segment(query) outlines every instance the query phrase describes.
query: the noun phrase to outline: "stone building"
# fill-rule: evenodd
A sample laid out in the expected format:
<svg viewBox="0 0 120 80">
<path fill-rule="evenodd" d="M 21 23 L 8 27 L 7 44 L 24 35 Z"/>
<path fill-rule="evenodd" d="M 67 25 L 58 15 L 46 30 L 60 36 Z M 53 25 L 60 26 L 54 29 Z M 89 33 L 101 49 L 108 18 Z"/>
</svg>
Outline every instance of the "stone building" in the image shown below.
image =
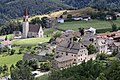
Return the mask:
<svg viewBox="0 0 120 80">
<path fill-rule="evenodd" d="M 72 41 L 73 40 L 65 40 L 61 42 L 56 48 L 56 53 L 54 59 L 53 66 L 54 64 L 55 68 L 64 68 L 74 64 L 81 64 L 84 60 L 85 62 L 91 59 L 93 59 L 94 60 L 96 56 L 94 54 L 93 56 L 89 55 L 88 56 L 88 51 L 86 47 L 81 43 Z"/>
</svg>

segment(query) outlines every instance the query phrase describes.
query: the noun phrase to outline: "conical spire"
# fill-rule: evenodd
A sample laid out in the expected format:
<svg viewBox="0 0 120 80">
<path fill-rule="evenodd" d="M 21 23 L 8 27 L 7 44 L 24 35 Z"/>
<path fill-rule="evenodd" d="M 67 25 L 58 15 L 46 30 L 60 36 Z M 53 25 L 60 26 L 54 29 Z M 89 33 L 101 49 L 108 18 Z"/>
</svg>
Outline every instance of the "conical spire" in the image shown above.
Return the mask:
<svg viewBox="0 0 120 80">
<path fill-rule="evenodd" d="M 28 16 L 27 6 L 24 10 L 24 16 Z"/>
</svg>

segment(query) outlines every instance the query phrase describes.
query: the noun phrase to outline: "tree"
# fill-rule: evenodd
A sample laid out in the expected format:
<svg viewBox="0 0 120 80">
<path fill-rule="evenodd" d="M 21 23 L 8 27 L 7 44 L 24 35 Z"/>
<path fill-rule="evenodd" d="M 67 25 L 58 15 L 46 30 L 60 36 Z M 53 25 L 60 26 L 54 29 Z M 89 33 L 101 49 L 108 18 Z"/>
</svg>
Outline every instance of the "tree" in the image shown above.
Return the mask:
<svg viewBox="0 0 120 80">
<path fill-rule="evenodd" d="M 117 20 L 117 17 L 114 13 L 112 17 L 113 17 L 113 20 Z"/>
<path fill-rule="evenodd" d="M 107 80 L 104 73 L 100 73 L 100 76 L 95 80 Z"/>
<path fill-rule="evenodd" d="M 118 50 L 116 49 L 114 49 L 112 53 L 113 56 L 116 56 L 118 54 Z"/>
<path fill-rule="evenodd" d="M 4 65 L 2 70 L 4 74 L 5 73 L 8 72 L 8 68 L 7 65 Z"/>
<path fill-rule="evenodd" d="M 112 31 L 117 31 L 117 27 L 116 24 L 112 24 Z"/>
<path fill-rule="evenodd" d="M 11 77 L 12 80 L 34 80 L 34 76 L 32 76 L 31 68 L 30 68 L 27 60 L 25 61 L 20 60 L 20 61 L 17 62 L 16 65 L 17 66 L 11 65 L 10 69 Z"/>
<path fill-rule="evenodd" d="M 38 67 L 38 61 L 36 59 L 31 59 L 29 62 L 29 66 L 33 69 L 31 70 L 36 70 Z"/>
<path fill-rule="evenodd" d="M 98 54 L 97 57 L 98 60 L 106 60 L 108 56 L 104 53 L 100 53 L 102 54 Z"/>
<path fill-rule="evenodd" d="M 118 60 L 114 60 L 116 61 L 112 61 L 109 66 L 109 67 L 106 68 L 104 72 L 105 76 L 107 79 L 108 80 L 120 80 L 120 75 L 119 77 L 120 73 L 120 61 Z"/>
<path fill-rule="evenodd" d="M 79 28 L 79 33 L 80 31 L 82 37 L 84 34 L 84 28 Z"/>
<path fill-rule="evenodd" d="M 1 65 L 0 68 L 0 74 L 3 73 L 3 69 Z"/>
<path fill-rule="evenodd" d="M 89 56 L 91 54 L 93 54 L 97 52 L 97 51 L 94 45 L 90 44 L 87 48 Z"/>
<path fill-rule="evenodd" d="M 41 21 L 39 17 L 35 17 L 37 18 L 31 20 L 31 24 L 41 24 Z"/>
<path fill-rule="evenodd" d="M 11 49 L 10 55 L 12 55 L 16 52 L 15 51 L 14 49 Z"/>
<path fill-rule="evenodd" d="M 11 79 L 14 80 L 34 80 L 34 75 L 33 77 L 30 69 L 27 65 L 27 67 L 21 66 L 20 68 L 16 67 L 15 68 L 11 68 L 10 72 L 11 74 Z"/>
<path fill-rule="evenodd" d="M 43 71 L 49 71 L 50 69 L 50 63 L 48 62 L 46 63 L 41 63 L 40 65 L 40 69 Z"/>
<path fill-rule="evenodd" d="M 7 36 L 6 35 L 5 40 L 8 40 Z"/>
<path fill-rule="evenodd" d="M 41 20 L 41 24 L 43 28 L 46 28 L 47 26 L 47 21 L 45 20 L 49 17 L 42 17 Z"/>
<path fill-rule="evenodd" d="M 71 21 L 72 19 L 72 15 L 70 14 L 67 15 L 67 20 Z"/>
</svg>

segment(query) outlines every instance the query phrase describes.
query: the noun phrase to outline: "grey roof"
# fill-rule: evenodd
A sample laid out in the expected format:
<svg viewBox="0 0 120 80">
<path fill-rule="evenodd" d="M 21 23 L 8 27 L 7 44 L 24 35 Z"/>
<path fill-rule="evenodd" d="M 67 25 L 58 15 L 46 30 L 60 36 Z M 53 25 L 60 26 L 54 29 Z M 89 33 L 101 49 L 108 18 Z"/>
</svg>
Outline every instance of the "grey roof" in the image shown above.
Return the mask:
<svg viewBox="0 0 120 80">
<path fill-rule="evenodd" d="M 25 53 L 23 56 L 23 60 L 24 60 L 37 59 L 40 63 L 42 61 L 46 61 L 48 59 L 46 57 L 34 54 L 29 54 Z"/>
<path fill-rule="evenodd" d="M 61 62 L 66 61 L 73 60 L 73 57 L 69 56 L 62 56 L 64 57 L 56 58 L 55 59 L 56 61 Z"/>
<path fill-rule="evenodd" d="M 66 41 L 62 41 L 56 48 L 56 51 L 60 52 L 59 51 L 71 53 L 73 53 L 77 54 L 78 53 L 80 49 L 86 49 L 86 47 L 81 43 L 76 42 L 72 42 L 68 40 L 64 40 Z"/>
<path fill-rule="evenodd" d="M 34 25 L 30 24 L 29 27 L 29 32 L 39 32 L 40 28 L 40 25 Z"/>
<path fill-rule="evenodd" d="M 93 44 L 93 42 L 88 40 L 89 41 L 83 40 L 85 41 L 81 41 L 82 44 L 86 46 L 90 46 L 88 45 Z"/>
<path fill-rule="evenodd" d="M 115 47 L 116 46 L 120 46 L 120 42 L 114 42 Z"/>
</svg>

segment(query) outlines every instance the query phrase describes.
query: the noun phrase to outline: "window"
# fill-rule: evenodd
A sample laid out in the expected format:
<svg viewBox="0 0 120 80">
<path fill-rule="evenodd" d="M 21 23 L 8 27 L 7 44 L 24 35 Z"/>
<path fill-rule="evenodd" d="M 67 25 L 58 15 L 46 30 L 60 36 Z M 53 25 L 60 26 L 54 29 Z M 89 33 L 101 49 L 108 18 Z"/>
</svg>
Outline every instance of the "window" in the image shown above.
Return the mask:
<svg viewBox="0 0 120 80">
<path fill-rule="evenodd" d="M 76 57 L 76 55 L 73 56 Z"/>
<path fill-rule="evenodd" d="M 82 58 L 81 59 L 82 61 Z"/>
<path fill-rule="evenodd" d="M 73 60 L 76 61 L 76 59 Z"/>
<path fill-rule="evenodd" d="M 82 54 L 81 55 L 82 57 Z"/>
<path fill-rule="evenodd" d="M 68 53 L 65 54 L 68 56 Z"/>
</svg>

